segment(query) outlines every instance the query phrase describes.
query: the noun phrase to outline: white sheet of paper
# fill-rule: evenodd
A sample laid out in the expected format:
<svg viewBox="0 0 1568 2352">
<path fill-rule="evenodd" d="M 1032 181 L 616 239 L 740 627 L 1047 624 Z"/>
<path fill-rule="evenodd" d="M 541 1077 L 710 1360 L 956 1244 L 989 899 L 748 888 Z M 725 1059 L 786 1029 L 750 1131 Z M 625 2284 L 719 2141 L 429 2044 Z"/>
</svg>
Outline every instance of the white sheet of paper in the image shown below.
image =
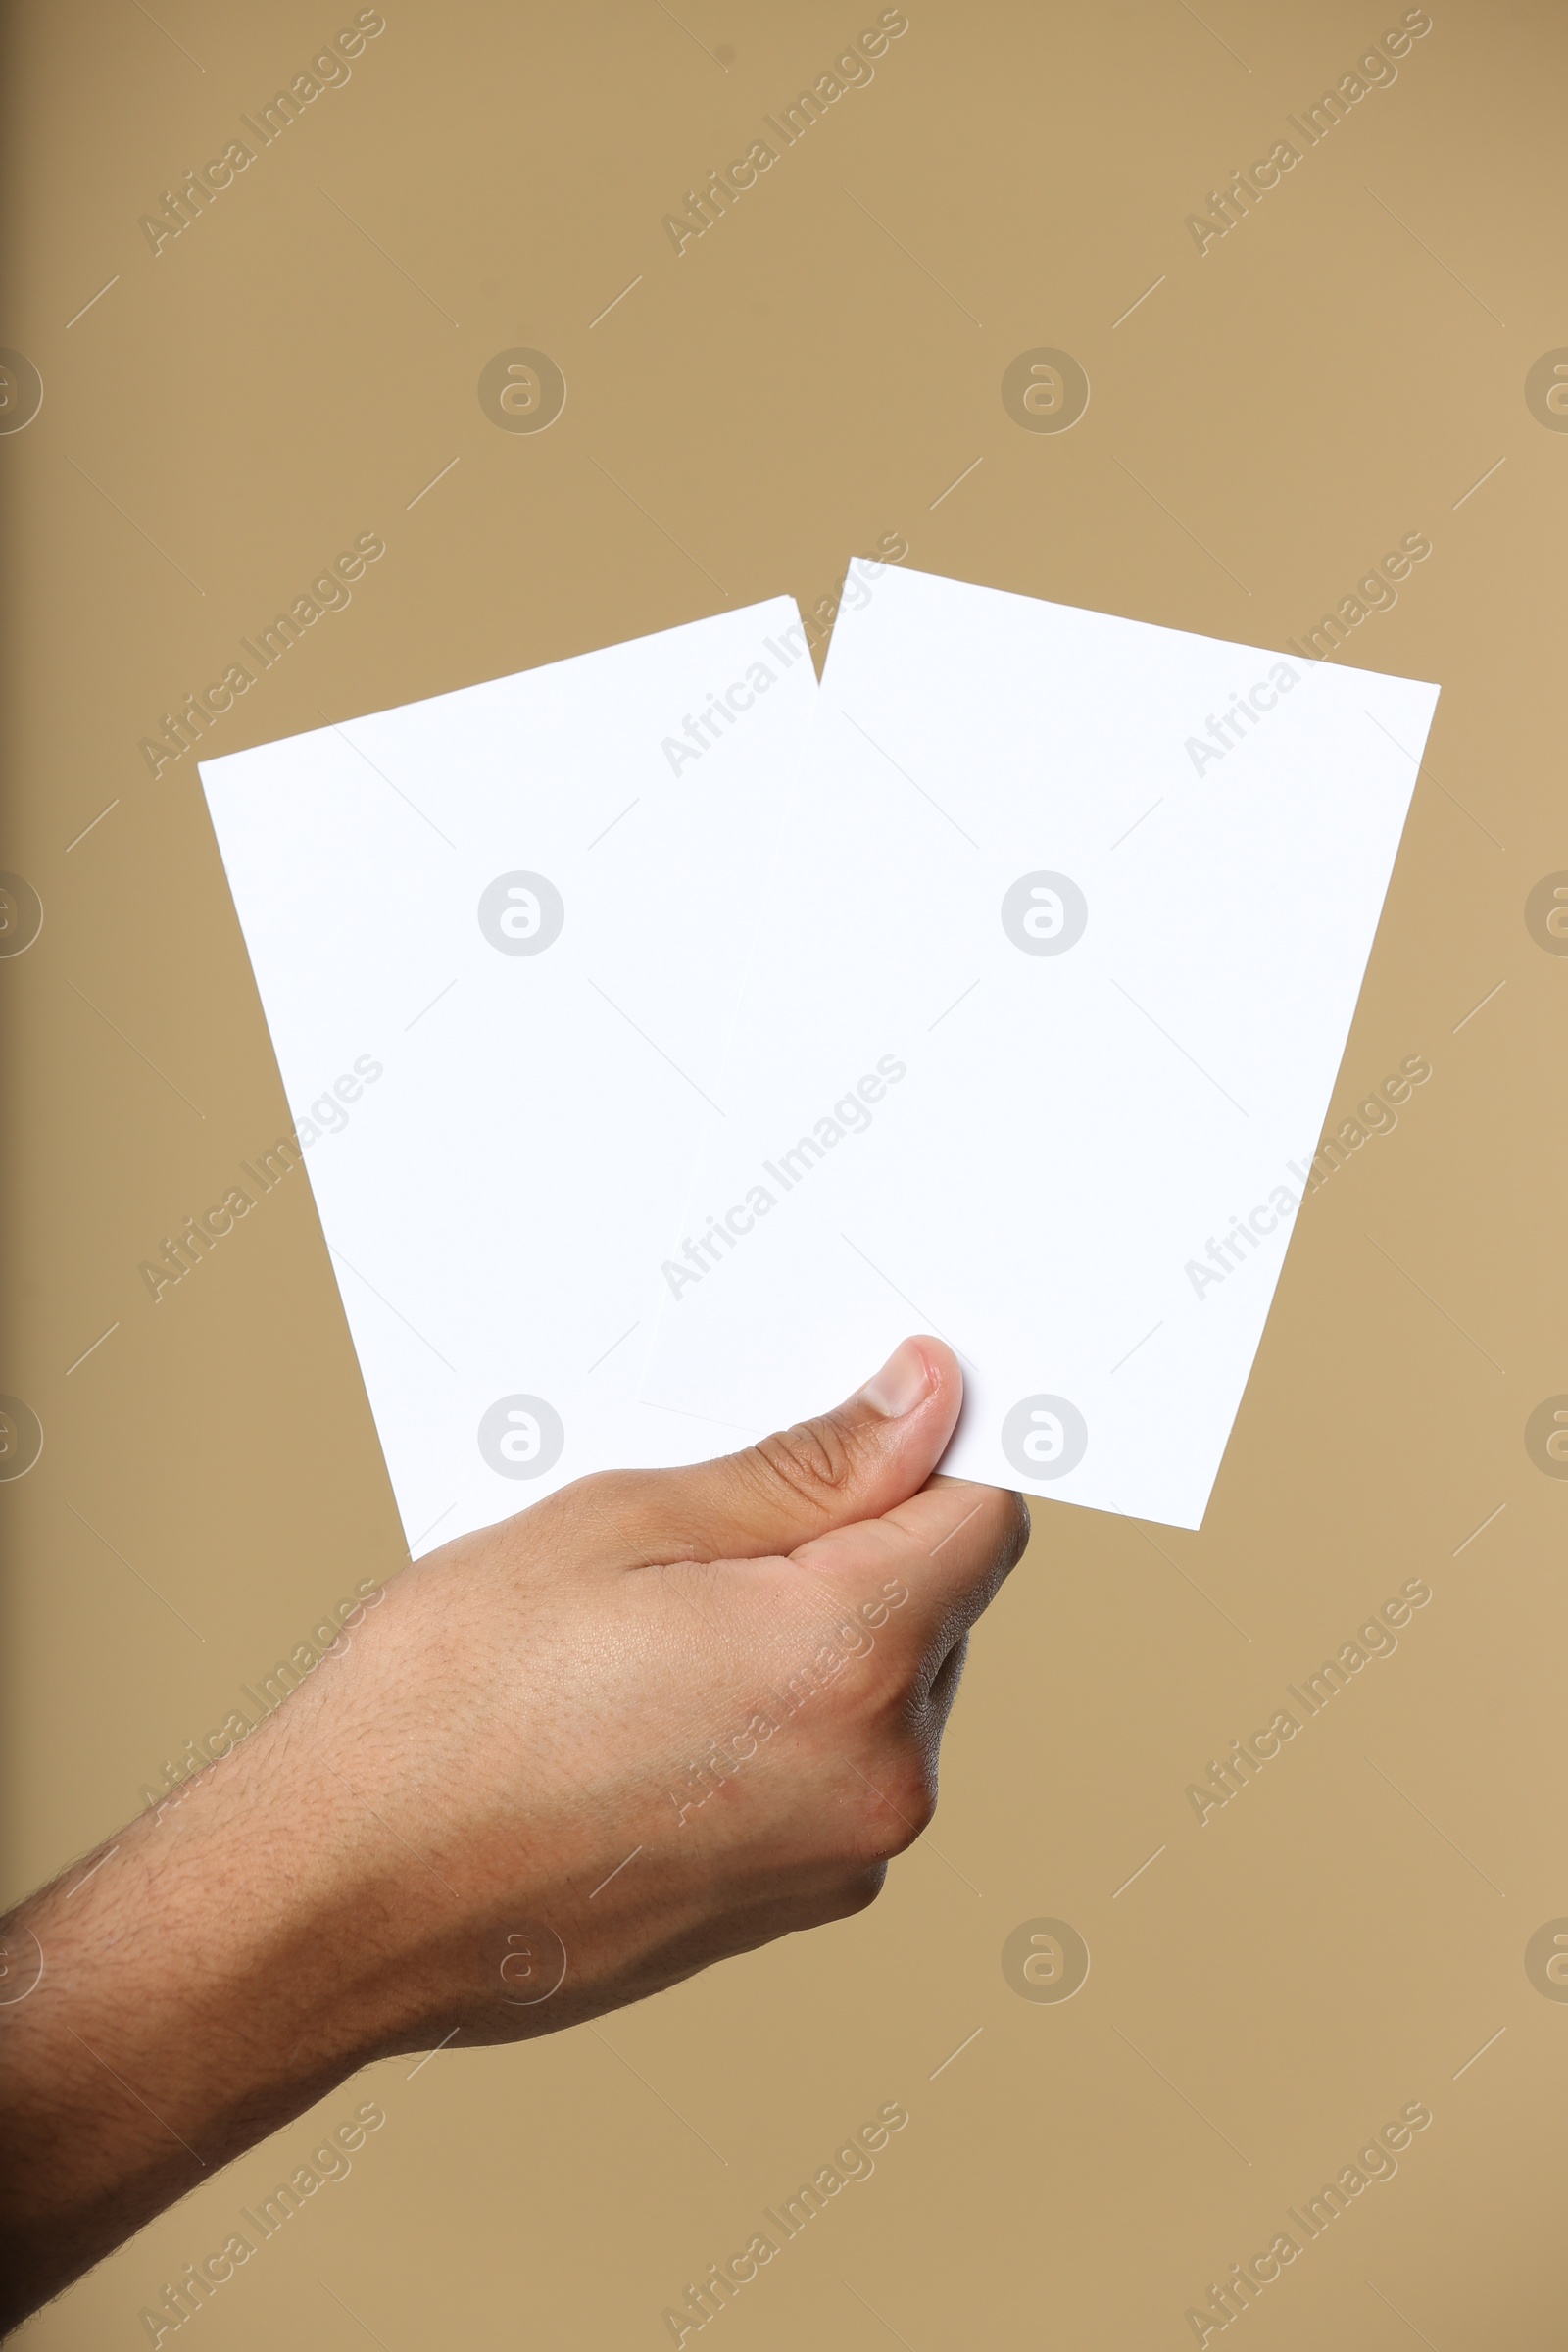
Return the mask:
<svg viewBox="0 0 1568 2352">
<path fill-rule="evenodd" d="M 747 946 L 817 688 L 794 602 L 782 599 L 202 764 L 208 801 L 407 1536 L 415 1552 L 517 1509 L 586 1470 L 688 1460 L 716 1450 L 710 1426 L 641 1405 L 636 1386 L 657 1307 L 658 1257 L 678 1211 L 722 1062 Z"/>
<path fill-rule="evenodd" d="M 858 564 L 840 613 L 699 1173 L 664 1264 L 664 1301 L 643 1389 L 650 1400 L 712 1418 L 715 1446 L 827 1405 L 868 1375 L 904 1334 L 923 1329 L 948 1338 L 965 1361 L 966 1404 L 946 1472 L 1192 1529 L 1200 1525 L 1258 1346 L 1348 1030 L 1437 697 L 1435 686 L 1283 656 L 918 573 Z"/>
</svg>

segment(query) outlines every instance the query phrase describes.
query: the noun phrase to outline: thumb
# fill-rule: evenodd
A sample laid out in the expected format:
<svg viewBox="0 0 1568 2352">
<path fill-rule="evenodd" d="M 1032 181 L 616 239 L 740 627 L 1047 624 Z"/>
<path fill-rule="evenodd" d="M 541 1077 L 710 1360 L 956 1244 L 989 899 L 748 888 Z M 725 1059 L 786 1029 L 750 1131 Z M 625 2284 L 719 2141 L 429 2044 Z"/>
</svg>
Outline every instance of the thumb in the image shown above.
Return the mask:
<svg viewBox="0 0 1568 2352">
<path fill-rule="evenodd" d="M 962 1404 L 962 1376 L 954 1351 L 939 1340 L 922 1337 L 906 1340 L 878 1372 L 843 1404 L 737 1453 L 686 1469 L 615 1474 L 597 1485 L 627 1539 L 627 1564 L 787 1554 L 804 1543 L 837 1528 L 883 1515 L 921 1490 L 947 1446 Z"/>
</svg>

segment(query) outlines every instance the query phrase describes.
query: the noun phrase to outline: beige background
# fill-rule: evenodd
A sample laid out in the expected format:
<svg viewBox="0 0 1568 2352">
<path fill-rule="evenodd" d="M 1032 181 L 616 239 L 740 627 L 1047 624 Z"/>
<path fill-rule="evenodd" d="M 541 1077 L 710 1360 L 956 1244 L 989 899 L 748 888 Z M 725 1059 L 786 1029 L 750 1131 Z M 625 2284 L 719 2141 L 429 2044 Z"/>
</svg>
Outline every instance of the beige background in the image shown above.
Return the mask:
<svg viewBox="0 0 1568 2352">
<path fill-rule="evenodd" d="M 731 2347 L 1165 2346 L 1194 2340 L 1183 2315 L 1411 2100 L 1435 2123 L 1247 2316 L 1251 2350 L 1560 2343 L 1568 2013 L 1526 1980 L 1527 1937 L 1567 1908 L 1561 1483 L 1526 1454 L 1526 1416 L 1568 1384 L 1561 1186 L 1567 966 L 1525 928 L 1528 890 L 1568 861 L 1561 753 L 1567 442 L 1526 407 L 1526 369 L 1568 338 L 1559 185 L 1568 42 L 1561 11 L 1524 0 L 1433 0 L 1434 29 L 1237 230 L 1200 257 L 1183 218 L 1348 70 L 1399 8 L 1138 0 L 1079 9 L 910 0 L 910 30 L 713 231 L 676 258 L 660 220 L 875 19 L 836 0 L 532 8 L 397 0 L 353 72 L 156 259 L 137 219 L 296 73 L 352 10 L 98 0 L 85 10 L 10 12 L 9 274 L 0 334 L 42 371 L 42 413 L 0 448 L 9 531 L 9 802 L 0 858 L 42 895 L 42 936 L 5 969 L 10 1300 L 1 1381 L 42 1417 L 43 1458 L 0 1497 L 10 1556 L 4 1734 L 12 1893 L 98 1839 L 352 1580 L 391 1569 L 400 1536 L 309 1194 L 294 1188 L 155 1308 L 135 1267 L 283 1124 L 284 1103 L 189 756 L 152 781 L 136 741 L 366 528 L 387 555 L 214 732 L 226 751 L 789 590 L 811 604 L 889 530 L 921 567 L 1266 646 L 1300 633 L 1412 530 L 1434 551 L 1347 651 L 1445 691 L 1339 1090 L 1347 1105 L 1411 1054 L 1434 1077 L 1306 1209 L 1205 1527 L 1196 1538 L 1041 1503 L 1031 1551 L 980 1632 L 947 1748 L 943 1812 L 870 1915 L 743 1960 L 604 2026 L 514 2050 L 387 2065 L 325 2104 L 324 2125 L 373 2091 L 388 2125 L 192 2323 L 206 2346 L 659 2345 L 662 2312 L 887 2099 L 907 2103 L 909 2128 L 725 2313 Z M 144 2342 L 137 2314 L 319 2137 L 307 2119 L 186 2200 L 24 2331 L 39 2352 Z M 1414 1574 L 1433 1602 L 1246 1793 L 1200 1829 L 1182 1791 Z M 1019 1999 L 999 1965 L 1007 1933 L 1039 1914 L 1073 1922 L 1094 1953 L 1088 1984 L 1063 2007 Z M 548 350 L 570 389 L 549 433 L 500 432 L 475 398 L 485 361 L 515 344 Z M 1021 431 L 998 392 L 1006 363 L 1037 344 L 1074 353 L 1094 395 L 1070 433 Z"/>
</svg>

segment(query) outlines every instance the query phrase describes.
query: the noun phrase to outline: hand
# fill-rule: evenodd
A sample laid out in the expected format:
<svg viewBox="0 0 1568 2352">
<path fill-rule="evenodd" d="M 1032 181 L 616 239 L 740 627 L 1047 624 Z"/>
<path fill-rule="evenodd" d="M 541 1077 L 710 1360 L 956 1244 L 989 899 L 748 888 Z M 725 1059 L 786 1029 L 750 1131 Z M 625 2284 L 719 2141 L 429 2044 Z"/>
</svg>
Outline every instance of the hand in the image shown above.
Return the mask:
<svg viewBox="0 0 1568 2352">
<path fill-rule="evenodd" d="M 1018 1496 L 931 1478 L 960 1408 L 962 1379 L 950 1349 L 910 1340 L 848 1404 L 745 1452 L 689 1470 L 594 1476 L 399 1573 L 318 1671 L 228 1757 L 124 1834 L 92 1878 L 47 1890 L 10 1924 L 11 1943 L 35 1936 L 46 1966 L 36 1992 L 0 2012 L 12 2082 L 3 2133 L 12 2249 L 29 2309 L 212 2169 L 305 2108 L 362 2064 L 391 2052 L 518 2038 L 565 2027 L 658 1990 L 721 1957 L 861 1909 L 933 1813 L 939 1742 L 972 1624 L 1024 1547 L 1029 1518 Z"/>
</svg>

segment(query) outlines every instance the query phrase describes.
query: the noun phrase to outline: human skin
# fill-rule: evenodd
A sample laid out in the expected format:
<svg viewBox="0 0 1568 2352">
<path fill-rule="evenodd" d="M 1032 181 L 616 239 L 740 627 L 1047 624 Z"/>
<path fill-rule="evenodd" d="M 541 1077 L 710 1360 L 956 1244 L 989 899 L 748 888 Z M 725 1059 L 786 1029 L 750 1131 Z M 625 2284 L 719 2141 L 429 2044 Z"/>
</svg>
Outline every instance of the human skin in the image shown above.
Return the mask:
<svg viewBox="0 0 1568 2352">
<path fill-rule="evenodd" d="M 553 2033 L 654 1993 L 721 1958 L 863 1909 L 935 1809 L 938 1747 L 972 1625 L 1023 1549 L 1029 1519 L 1019 1496 L 931 1477 L 958 1416 L 962 1377 L 951 1349 L 913 1339 L 847 1404 L 739 1454 L 689 1470 L 600 1474 L 394 1575 L 350 1640 L 233 1752 L 32 1898 L 0 1929 L 0 2239 L 9 2328 L 213 2172 L 379 2057 Z M 719 1745 L 720 1769 L 692 1774 Z"/>
</svg>

